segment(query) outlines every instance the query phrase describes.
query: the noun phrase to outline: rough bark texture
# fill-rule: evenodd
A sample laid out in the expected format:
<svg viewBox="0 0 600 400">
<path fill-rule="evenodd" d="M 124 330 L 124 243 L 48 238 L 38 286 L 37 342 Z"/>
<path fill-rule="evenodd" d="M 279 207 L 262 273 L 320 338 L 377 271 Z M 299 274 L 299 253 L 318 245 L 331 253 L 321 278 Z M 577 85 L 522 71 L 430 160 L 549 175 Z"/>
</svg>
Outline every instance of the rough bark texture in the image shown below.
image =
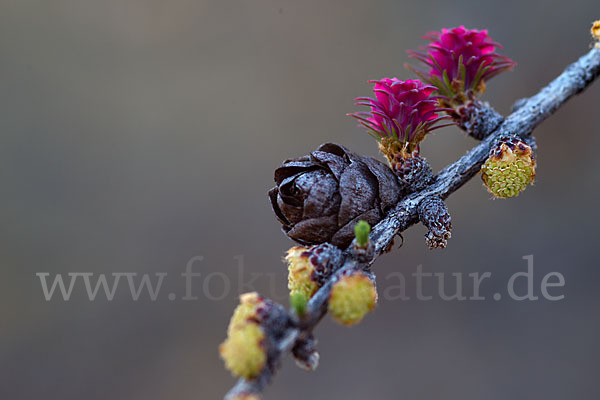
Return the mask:
<svg viewBox="0 0 600 400">
<path fill-rule="evenodd" d="M 299 339 L 310 333 L 327 311 L 327 304 L 333 281 L 345 270 L 368 268 L 378 256 L 390 248 L 394 237 L 415 223 L 419 221 L 418 210 L 419 206 L 424 199 L 434 196 L 444 199 L 463 185 L 476 174 L 489 154 L 490 150 L 502 136 L 519 137 L 527 141 L 533 129 L 554 112 L 571 97 L 581 92 L 597 78 L 600 73 L 600 49 L 592 49 L 577 61 L 566 68 L 566 70 L 537 94 L 528 99 L 520 100 L 514 112 L 494 128 L 483 121 L 473 121 L 473 126 L 487 127 L 493 132 L 479 131 L 480 136 L 485 137 L 482 142 L 458 160 L 441 171 L 433 182 L 425 188 L 402 199 L 390 210 L 386 217 L 373 228 L 370 238 L 373 247 L 368 257 L 358 257 L 352 244 L 348 249 L 336 272 L 332 275 L 309 301 L 305 314 L 300 318 L 292 314 L 289 318 L 290 322 L 285 332 L 274 345 L 276 351 L 269 355 L 271 359 L 269 365 L 276 366 L 284 356 L 292 350 Z M 253 380 L 240 379 L 225 398 L 231 400 L 253 394 L 259 394 L 272 378 L 275 368 L 269 367 L 257 378 Z M 490 112 L 481 112 L 479 118 L 483 118 Z"/>
</svg>

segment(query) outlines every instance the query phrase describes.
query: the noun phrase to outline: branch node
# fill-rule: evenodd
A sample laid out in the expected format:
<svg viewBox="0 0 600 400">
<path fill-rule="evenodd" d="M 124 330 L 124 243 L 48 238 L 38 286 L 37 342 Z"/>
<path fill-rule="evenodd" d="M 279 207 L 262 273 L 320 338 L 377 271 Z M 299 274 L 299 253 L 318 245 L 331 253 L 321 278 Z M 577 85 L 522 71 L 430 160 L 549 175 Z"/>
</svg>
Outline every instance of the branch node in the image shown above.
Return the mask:
<svg viewBox="0 0 600 400">
<path fill-rule="evenodd" d="M 476 99 L 473 99 L 458 108 L 453 116 L 459 127 L 465 131 L 470 136 L 478 140 L 482 140 L 488 136 L 497 129 L 504 120 L 504 117 L 493 109 L 487 102 L 482 102 Z"/>
<path fill-rule="evenodd" d="M 308 371 L 314 371 L 318 366 L 320 356 L 316 349 L 317 340 L 314 337 L 312 333 L 307 333 L 299 338 L 292 350 L 292 353 L 295 359 L 296 363 L 299 367 Z"/>
<path fill-rule="evenodd" d="M 413 193 L 422 190 L 434 181 L 435 177 L 429 164 L 426 159 L 420 156 L 418 151 L 415 151 L 411 154 L 397 153 L 391 162 L 391 166 L 398 179 L 404 188 L 409 193 Z"/>
<path fill-rule="evenodd" d="M 451 219 L 447 206 L 441 198 L 437 196 L 430 196 L 422 200 L 418 207 L 419 220 L 428 228 L 429 232 L 425 235 L 426 243 L 430 249 L 437 248 L 445 248 L 447 244 L 447 240 L 450 239 L 452 226 Z"/>
<path fill-rule="evenodd" d="M 511 113 L 513 113 L 520 109 L 521 108 L 527 103 L 528 99 L 529 98 L 522 98 L 515 101 L 511 108 Z"/>
</svg>

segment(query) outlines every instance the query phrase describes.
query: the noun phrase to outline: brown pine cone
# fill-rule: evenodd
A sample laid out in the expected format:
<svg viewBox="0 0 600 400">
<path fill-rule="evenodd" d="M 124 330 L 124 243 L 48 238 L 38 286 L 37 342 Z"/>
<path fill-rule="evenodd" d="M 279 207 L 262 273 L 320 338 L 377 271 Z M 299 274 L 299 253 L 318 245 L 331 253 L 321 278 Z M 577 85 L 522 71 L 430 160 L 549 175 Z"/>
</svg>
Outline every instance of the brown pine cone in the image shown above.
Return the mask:
<svg viewBox="0 0 600 400">
<path fill-rule="evenodd" d="M 345 249 L 354 239 L 353 227 L 360 220 L 364 220 L 372 226 L 381 220 L 387 211 L 400 199 L 401 189 L 396 177 L 389 167 L 372 158 L 358 155 L 337 144 L 327 143 L 322 145 L 315 151 L 306 156 L 285 161 L 275 172 L 275 187 L 268 192 L 273 209 L 282 226 L 283 231 L 293 240 L 306 245 L 328 242 Z"/>
</svg>

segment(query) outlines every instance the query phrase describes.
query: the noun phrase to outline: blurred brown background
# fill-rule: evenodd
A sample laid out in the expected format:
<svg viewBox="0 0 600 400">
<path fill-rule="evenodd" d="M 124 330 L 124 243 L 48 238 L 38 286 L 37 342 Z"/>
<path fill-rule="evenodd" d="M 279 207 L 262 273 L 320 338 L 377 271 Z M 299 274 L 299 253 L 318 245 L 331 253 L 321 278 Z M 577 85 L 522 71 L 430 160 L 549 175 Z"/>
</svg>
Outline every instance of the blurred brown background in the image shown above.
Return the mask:
<svg viewBox="0 0 600 400">
<path fill-rule="evenodd" d="M 386 76 L 413 77 L 403 69 L 407 48 L 418 48 L 426 31 L 459 25 L 487 29 L 519 67 L 491 81 L 484 98 L 505 114 L 515 99 L 531 95 L 590 47 L 590 22 L 600 17 L 598 3 L 590 0 L 554 1 L 252 1 L 156 0 L 50 1 L 6 0 L 0 1 L 0 176 L 1 182 L 0 399 L 220 399 L 234 382 L 216 353 L 240 291 L 236 255 L 244 255 L 244 275 L 262 273 L 253 284 L 261 292 L 286 304 L 286 271 L 280 257 L 292 243 L 282 235 L 266 198 L 274 170 L 284 158 L 305 154 L 327 140 L 341 143 L 356 151 L 377 156 L 376 144 L 344 113 L 356 111 L 352 98 L 371 94 L 367 80 Z M 421 264 L 426 272 L 492 272 L 494 278 L 481 287 L 484 295 L 503 291 L 511 274 L 525 270 L 524 255 L 534 254 L 537 296 L 542 276 L 554 270 L 565 275 L 564 301 L 453 301 L 385 301 L 361 325 L 346 329 L 326 319 L 317 329 L 322 364 L 314 374 L 300 371 L 289 357 L 264 399 L 598 399 L 600 276 L 597 253 L 600 122 L 600 84 L 596 84 L 537 129 L 539 153 L 536 185 L 514 200 L 492 201 L 477 177 L 448 200 L 455 228 L 447 250 L 427 251 L 421 225 L 404 233 L 405 245 L 377 262 L 375 270 L 379 275 L 380 295 L 389 283 L 383 278 L 395 270 L 409 275 Z M 89 302 L 80 281 L 69 300 L 45 301 L 36 272 L 167 273 L 158 301 L 132 300 L 124 280 L 111 303 L 101 297 Z M 446 128 L 424 142 L 423 153 L 437 170 L 475 144 L 455 128 Z M 184 285 L 180 275 L 194 255 L 205 258 L 193 268 L 203 276 L 193 279 L 197 301 L 181 301 Z M 204 278 L 217 271 L 232 279 L 227 293 L 221 275 Z M 225 298 L 213 302 L 205 291 Z M 177 293 L 177 300 L 168 301 L 169 292 Z"/>
</svg>

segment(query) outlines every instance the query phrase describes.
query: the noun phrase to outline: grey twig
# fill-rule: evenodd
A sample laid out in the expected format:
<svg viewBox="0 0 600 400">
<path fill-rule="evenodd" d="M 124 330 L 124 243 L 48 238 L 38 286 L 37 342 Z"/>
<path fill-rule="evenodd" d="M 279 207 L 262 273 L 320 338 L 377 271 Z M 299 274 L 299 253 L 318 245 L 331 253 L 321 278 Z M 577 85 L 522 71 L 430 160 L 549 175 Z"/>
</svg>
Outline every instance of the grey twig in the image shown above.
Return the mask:
<svg viewBox="0 0 600 400">
<path fill-rule="evenodd" d="M 446 198 L 478 173 L 493 147 L 501 137 L 518 137 L 528 140 L 534 128 L 553 113 L 570 98 L 586 89 L 600 74 L 600 49 L 593 49 L 569 66 L 555 79 L 535 95 L 527 99 L 521 99 L 513 113 L 499 123 L 490 124 L 485 121 L 472 121 L 467 125 L 479 127 L 476 135 L 484 138 L 481 142 L 465 155 L 442 170 L 433 182 L 425 188 L 402 199 L 373 229 L 370 235 L 370 240 L 373 248 L 368 257 L 359 257 L 351 245 L 337 269 L 311 299 L 308 304 L 304 315 L 299 317 L 290 312 L 290 323 L 280 340 L 275 345 L 274 359 L 269 363 L 272 367 L 265 368 L 258 378 L 251 380 L 240 379 L 224 398 L 228 400 L 249 398 L 259 394 L 269 382 L 282 358 L 293 349 L 297 341 L 311 334 L 314 328 L 325 314 L 332 285 L 343 271 L 351 269 L 362 269 L 370 267 L 379 255 L 390 249 L 395 236 L 419 221 L 418 208 L 424 199 L 433 197 Z M 498 113 L 490 109 L 474 113 L 474 118 L 484 118 Z M 482 131 L 480 127 L 486 127 L 492 132 Z"/>
</svg>

